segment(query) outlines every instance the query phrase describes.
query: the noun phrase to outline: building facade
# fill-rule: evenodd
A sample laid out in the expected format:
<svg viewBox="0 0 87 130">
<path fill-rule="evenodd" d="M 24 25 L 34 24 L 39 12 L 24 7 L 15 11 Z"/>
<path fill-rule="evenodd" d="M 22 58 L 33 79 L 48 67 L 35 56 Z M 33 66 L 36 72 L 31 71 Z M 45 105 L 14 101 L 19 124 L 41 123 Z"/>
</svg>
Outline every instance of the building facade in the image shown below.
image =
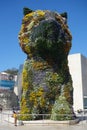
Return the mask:
<svg viewBox="0 0 87 130">
<path fill-rule="evenodd" d="M 68 56 L 68 62 L 69 68 L 73 83 L 73 104 L 74 102 L 73 106 L 74 110 L 75 111 L 82 109 L 81 110 L 87 109 L 87 58 L 82 55 L 79 53 L 77 54 L 73 54 Z"/>
<path fill-rule="evenodd" d="M 18 98 L 15 94 L 14 92 L 14 88 L 17 78 L 18 77 L 4 72 L 1 72 L 0 75 L 0 108 L 6 109 L 10 109 L 14 107 L 12 106 L 16 106 L 17 108 L 18 104 Z"/>
<path fill-rule="evenodd" d="M 17 76 L 14 76 L 4 72 L 1 72 L 0 75 L 0 89 L 13 89 L 17 78 Z"/>
</svg>

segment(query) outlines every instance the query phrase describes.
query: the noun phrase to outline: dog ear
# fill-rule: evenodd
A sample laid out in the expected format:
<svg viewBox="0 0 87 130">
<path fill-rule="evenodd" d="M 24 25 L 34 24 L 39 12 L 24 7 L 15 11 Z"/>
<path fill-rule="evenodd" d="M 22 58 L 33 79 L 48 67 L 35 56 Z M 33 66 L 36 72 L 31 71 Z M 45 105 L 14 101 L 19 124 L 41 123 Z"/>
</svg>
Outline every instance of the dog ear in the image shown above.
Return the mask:
<svg viewBox="0 0 87 130">
<path fill-rule="evenodd" d="M 65 13 L 60 14 L 61 16 L 67 19 L 67 12 L 63 12 Z"/>
<path fill-rule="evenodd" d="M 25 8 L 24 6 L 23 11 L 24 17 L 27 13 L 28 14 L 32 12 L 34 11 L 26 7 Z"/>
</svg>

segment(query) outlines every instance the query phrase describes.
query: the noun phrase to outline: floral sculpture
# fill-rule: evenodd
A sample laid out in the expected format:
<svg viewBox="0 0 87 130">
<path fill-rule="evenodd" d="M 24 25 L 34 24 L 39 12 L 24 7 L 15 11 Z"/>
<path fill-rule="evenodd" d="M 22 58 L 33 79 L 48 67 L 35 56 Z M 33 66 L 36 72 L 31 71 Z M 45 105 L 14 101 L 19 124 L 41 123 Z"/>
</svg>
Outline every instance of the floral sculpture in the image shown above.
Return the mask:
<svg viewBox="0 0 87 130">
<path fill-rule="evenodd" d="M 72 80 L 69 72 L 67 56 L 68 56 L 71 46 L 71 42 L 72 38 L 71 34 L 68 28 L 67 21 L 67 13 L 60 14 L 56 12 L 54 12 L 47 10 L 39 10 L 33 11 L 27 8 L 24 8 L 24 17 L 22 21 L 22 25 L 19 34 L 19 40 L 20 46 L 25 53 L 27 54 L 27 58 L 24 64 L 22 75 L 22 86 L 21 107 L 21 114 L 25 114 L 21 116 L 22 121 L 23 120 L 31 120 L 42 119 L 42 115 L 37 115 L 40 114 L 50 114 L 50 118 L 54 120 L 67 120 L 72 119 L 74 118 L 73 113 L 73 93 Z"/>
</svg>

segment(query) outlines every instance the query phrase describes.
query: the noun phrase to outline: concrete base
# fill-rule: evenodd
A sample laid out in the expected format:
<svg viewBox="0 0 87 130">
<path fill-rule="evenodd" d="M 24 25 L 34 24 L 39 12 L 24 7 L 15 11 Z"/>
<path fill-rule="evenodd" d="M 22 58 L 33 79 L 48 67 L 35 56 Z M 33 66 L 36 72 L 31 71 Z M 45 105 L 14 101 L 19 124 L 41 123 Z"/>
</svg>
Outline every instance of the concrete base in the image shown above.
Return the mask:
<svg viewBox="0 0 87 130">
<path fill-rule="evenodd" d="M 64 124 L 73 125 L 79 123 L 80 119 L 79 121 L 79 118 L 75 118 L 77 119 L 65 121 L 61 121 L 47 120 L 37 120 L 25 121 L 17 120 L 17 125 L 44 125 L 42 124 L 51 125 L 55 125 Z M 4 120 L 6 121 L 13 124 L 14 122 L 14 118 L 10 117 L 8 120 L 8 118 Z"/>
<path fill-rule="evenodd" d="M 37 125 L 45 124 L 49 125 L 53 125 L 66 124 L 73 125 L 79 123 L 79 119 L 75 119 L 75 120 L 61 121 L 47 120 L 42 120 L 28 121 L 23 121 L 23 124 L 33 125 L 36 124 L 34 125 L 38 124 Z"/>
</svg>

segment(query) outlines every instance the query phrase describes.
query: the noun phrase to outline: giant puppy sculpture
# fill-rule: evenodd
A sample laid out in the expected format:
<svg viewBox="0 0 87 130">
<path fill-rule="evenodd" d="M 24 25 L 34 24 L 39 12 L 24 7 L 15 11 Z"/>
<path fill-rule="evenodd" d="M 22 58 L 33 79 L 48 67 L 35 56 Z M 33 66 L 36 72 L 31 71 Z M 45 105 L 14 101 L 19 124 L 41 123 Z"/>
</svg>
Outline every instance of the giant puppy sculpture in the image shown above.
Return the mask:
<svg viewBox="0 0 87 130">
<path fill-rule="evenodd" d="M 21 119 L 25 120 L 36 119 L 41 119 L 42 117 L 43 116 L 37 114 L 51 114 L 50 118 L 56 120 L 62 120 L 73 119 L 73 96 L 73 90 L 71 77 L 69 72 L 67 56 L 68 56 L 71 47 L 71 43 L 72 37 L 68 28 L 67 23 L 67 14 L 65 13 L 61 14 L 47 10 L 39 10 L 33 11 L 29 9 L 25 8 L 24 11 L 24 17 L 22 21 L 22 25 L 19 34 L 19 42 L 22 49 L 27 55 L 27 58 L 24 64 L 22 75 L 22 86 L 21 107 L 21 114 L 36 114 L 34 115 L 25 116 L 21 116 Z"/>
</svg>

